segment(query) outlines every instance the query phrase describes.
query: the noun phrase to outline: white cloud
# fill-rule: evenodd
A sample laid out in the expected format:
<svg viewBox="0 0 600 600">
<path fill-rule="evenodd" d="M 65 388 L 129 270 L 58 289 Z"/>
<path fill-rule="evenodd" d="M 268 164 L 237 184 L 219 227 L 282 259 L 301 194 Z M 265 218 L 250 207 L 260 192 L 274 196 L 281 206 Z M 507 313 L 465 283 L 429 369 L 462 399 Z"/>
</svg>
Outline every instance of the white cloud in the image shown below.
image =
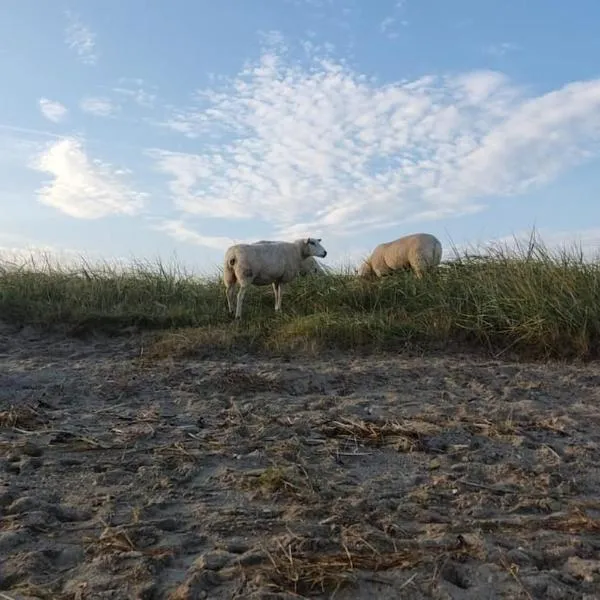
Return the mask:
<svg viewBox="0 0 600 600">
<path fill-rule="evenodd" d="M 408 26 L 408 21 L 404 20 L 406 19 L 398 20 L 397 18 L 389 16 L 382 20 L 379 27 L 380 31 L 389 39 L 395 39 L 399 37 L 399 32 L 397 29 L 398 25 L 404 27 Z"/>
<path fill-rule="evenodd" d="M 51 206 L 74 218 L 89 219 L 97 219 L 116 214 L 131 215 L 137 214 L 142 208 L 146 195 L 131 189 L 121 180 L 127 171 L 115 168 L 109 164 L 88 157 L 80 141 L 73 138 L 67 138 L 49 145 L 32 165 L 35 170 L 52 175 L 52 180 L 38 191 L 38 198 L 41 203 Z"/>
<path fill-rule="evenodd" d="M 101 117 L 107 117 L 117 112 L 119 108 L 108 99 L 103 97 L 86 97 L 81 102 L 80 106 L 83 111 Z"/>
<path fill-rule="evenodd" d="M 385 34 L 388 29 L 394 24 L 395 20 L 393 17 L 386 17 L 380 24 L 380 31 Z"/>
<path fill-rule="evenodd" d="M 46 98 L 42 97 L 39 101 L 39 106 L 42 113 L 47 119 L 53 122 L 58 123 L 66 117 L 68 111 L 66 107 L 61 103 L 56 101 L 52 101 Z"/>
<path fill-rule="evenodd" d="M 218 250 L 224 250 L 231 245 L 237 243 L 242 243 L 243 241 L 227 237 L 211 236 L 202 235 L 190 229 L 180 220 L 165 220 L 153 226 L 153 229 L 164 232 L 175 239 L 183 243 L 187 243 L 212 248 Z"/>
<path fill-rule="evenodd" d="M 57 139 L 61 139 L 64 137 L 52 132 L 41 130 L 23 127 L 16 126 L 0 123 L 0 131 L 4 131 L 12 133 L 19 133 L 28 136 L 30 135 L 38 137 L 48 137 Z"/>
<path fill-rule="evenodd" d="M 446 218 L 482 210 L 485 200 L 510 195 L 547 183 L 570 166 L 596 154 L 600 137 L 600 80 L 574 82 L 543 95 L 531 96 L 497 72 L 476 71 L 450 76 L 426 76 L 417 80 L 380 84 L 345 65 L 315 58 L 306 66 L 287 60 L 285 54 L 269 51 L 222 87 L 198 92 L 195 106 L 175 111 L 167 126 L 202 142 L 202 153 L 188 154 L 155 149 L 151 153 L 159 170 L 170 176 L 170 187 L 176 206 L 187 213 L 212 217 L 267 220 L 278 235 L 352 235 L 409 222 Z"/>
<path fill-rule="evenodd" d="M 520 47 L 514 43 L 508 42 L 502 42 L 504 43 L 494 44 L 490 45 L 485 48 L 485 52 L 492 55 L 497 57 L 501 57 L 512 51 L 516 51 Z"/>
<path fill-rule="evenodd" d="M 66 30 L 66 42 L 69 48 L 74 50 L 78 56 L 81 62 L 88 65 L 92 65 L 96 64 L 98 58 L 96 48 L 95 34 L 86 26 L 80 21 L 79 17 L 67 10 L 66 15 L 68 23 Z"/>
<path fill-rule="evenodd" d="M 154 106 L 157 96 L 155 93 L 148 91 L 147 86 L 143 80 L 138 78 L 121 78 L 120 83 L 123 85 L 113 88 L 113 92 L 126 97 L 134 102 L 139 106 L 143 108 L 151 108 Z"/>
<path fill-rule="evenodd" d="M 408 20 L 399 17 L 404 11 L 406 3 L 404 0 L 398 0 L 393 7 L 393 14 L 385 18 L 380 22 L 379 27 L 380 32 L 388 38 L 392 40 L 399 37 L 398 25 L 404 27 L 408 26 Z"/>
</svg>

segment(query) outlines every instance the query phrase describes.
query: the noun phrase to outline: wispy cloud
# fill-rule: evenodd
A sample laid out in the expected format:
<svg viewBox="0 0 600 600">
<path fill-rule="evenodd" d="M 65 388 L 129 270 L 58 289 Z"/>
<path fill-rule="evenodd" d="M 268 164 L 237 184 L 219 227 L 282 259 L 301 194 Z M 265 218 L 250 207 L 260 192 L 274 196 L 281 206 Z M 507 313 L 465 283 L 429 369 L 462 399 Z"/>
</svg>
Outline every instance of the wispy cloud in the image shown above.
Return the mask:
<svg viewBox="0 0 600 600">
<path fill-rule="evenodd" d="M 155 149 L 151 154 L 159 170 L 169 175 L 173 200 L 179 209 L 192 214 L 235 219 L 266 219 L 278 235 L 318 234 L 351 235 L 403 223 L 451 217 L 482 210 L 485 200 L 513 194 L 547 183 L 568 167 L 596 153 L 600 139 L 600 80 L 574 82 L 541 96 L 528 95 L 498 72 L 475 71 L 456 76 L 429 76 L 413 81 L 380 85 L 366 76 L 331 60 L 316 59 L 303 67 L 286 59 L 285 54 L 267 53 L 221 87 L 198 92 L 198 105 L 176 111 L 167 125 L 175 130 L 203 140 L 203 153 L 187 154 Z"/>
<path fill-rule="evenodd" d="M 393 8 L 392 15 L 386 17 L 380 22 L 379 27 L 381 33 L 385 35 L 389 39 L 395 39 L 399 37 L 399 27 L 404 27 L 408 26 L 408 21 L 402 17 L 403 12 L 406 6 L 405 0 L 400 0 L 395 2 Z"/>
<path fill-rule="evenodd" d="M 496 57 L 501 57 L 505 55 L 510 52 L 515 51 L 519 49 L 519 45 L 509 42 L 504 42 L 497 44 L 492 44 L 488 46 L 484 49 L 486 53 Z"/>
<path fill-rule="evenodd" d="M 51 132 L 30 128 L 0 123 L 0 131 L 4 131 L 9 132 L 18 133 L 31 136 L 42 137 L 49 137 L 59 139 L 63 139 L 64 136 Z"/>
<path fill-rule="evenodd" d="M 164 220 L 153 225 L 152 228 L 158 231 L 163 231 L 178 241 L 191 244 L 212 248 L 218 250 L 223 250 L 235 243 L 239 243 L 242 241 L 223 236 L 210 236 L 202 235 L 193 230 L 188 228 L 181 220 Z"/>
<path fill-rule="evenodd" d="M 87 113 L 102 117 L 108 117 L 119 111 L 119 107 L 110 100 L 110 99 L 102 97 L 86 97 L 81 101 L 80 106 L 83 111 Z"/>
<path fill-rule="evenodd" d="M 393 17 L 386 17 L 380 24 L 380 30 L 382 33 L 386 33 L 393 24 L 394 24 L 395 20 Z"/>
<path fill-rule="evenodd" d="M 118 87 L 113 88 L 113 92 L 125 97 L 134 102 L 139 106 L 143 108 L 152 108 L 156 102 L 157 96 L 154 92 L 148 91 L 148 87 L 144 80 L 137 78 L 122 78 Z"/>
<path fill-rule="evenodd" d="M 128 172 L 96 159 L 89 159 L 80 140 L 69 138 L 51 144 L 31 165 L 33 169 L 52 175 L 52 180 L 38 191 L 38 198 L 41 203 L 51 206 L 72 217 L 83 219 L 97 219 L 116 214 L 135 215 L 142 209 L 146 194 L 135 191 L 123 182 L 123 178 Z"/>
<path fill-rule="evenodd" d="M 52 101 L 46 98 L 42 97 L 39 101 L 39 106 L 42 113 L 47 119 L 55 123 L 59 122 L 65 118 L 68 112 L 67 108 L 61 103 L 56 101 Z"/>
<path fill-rule="evenodd" d="M 66 11 L 66 15 L 68 22 L 66 29 L 66 42 L 69 48 L 74 50 L 77 54 L 81 62 L 88 65 L 92 65 L 96 64 L 98 57 L 96 47 L 96 36 L 89 28 L 80 21 L 79 17 L 70 11 Z"/>
<path fill-rule="evenodd" d="M 408 26 L 408 21 L 404 19 L 400 20 L 394 17 L 386 17 L 380 24 L 380 31 L 389 39 L 394 39 L 398 38 L 400 34 L 398 29 L 398 25 L 404 27 Z"/>
<path fill-rule="evenodd" d="M 8 173 L 14 172 L 13 169 L 21 169 L 33 155 L 41 150 L 46 142 L 37 135 L 24 135 L 20 132 L 3 132 L 0 128 L 0 167 L 4 167 L 8 169 Z M 19 190 L 19 185 L 13 182 L 11 177 L 5 177 L 2 187 L 2 197 L 6 205 L 9 204 L 7 197 L 10 189 Z"/>
</svg>

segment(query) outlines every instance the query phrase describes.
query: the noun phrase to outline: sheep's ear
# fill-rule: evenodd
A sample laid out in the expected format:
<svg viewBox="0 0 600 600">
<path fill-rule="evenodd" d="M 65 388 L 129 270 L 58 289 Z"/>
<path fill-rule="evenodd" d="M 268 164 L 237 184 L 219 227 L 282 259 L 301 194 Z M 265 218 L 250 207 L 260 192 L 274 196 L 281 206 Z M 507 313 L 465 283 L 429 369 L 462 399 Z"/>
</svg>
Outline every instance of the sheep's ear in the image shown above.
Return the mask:
<svg viewBox="0 0 600 600">
<path fill-rule="evenodd" d="M 310 237 L 306 237 L 308 238 L 305 238 L 304 242 L 307 244 L 309 244 L 311 238 Z"/>
<path fill-rule="evenodd" d="M 320 243 L 322 240 L 322 238 L 318 238 L 317 241 L 318 242 Z"/>
</svg>

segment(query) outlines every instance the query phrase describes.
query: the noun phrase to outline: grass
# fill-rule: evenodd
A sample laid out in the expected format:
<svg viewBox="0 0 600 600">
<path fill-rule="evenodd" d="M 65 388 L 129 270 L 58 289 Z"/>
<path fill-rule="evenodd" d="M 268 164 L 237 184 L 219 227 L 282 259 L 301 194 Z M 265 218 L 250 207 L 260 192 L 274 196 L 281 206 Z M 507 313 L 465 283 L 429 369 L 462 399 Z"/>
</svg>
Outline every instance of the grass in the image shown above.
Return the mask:
<svg viewBox="0 0 600 600">
<path fill-rule="evenodd" d="M 93 330 L 114 334 L 132 328 L 163 331 L 151 349 L 156 356 L 234 350 L 279 352 L 320 351 L 325 349 L 378 351 L 398 349 L 415 344 L 422 348 L 455 345 L 484 348 L 497 355 L 509 352 L 529 357 L 596 358 L 600 336 L 600 262 L 588 262 L 576 251 L 549 252 L 541 242 L 536 240 L 512 253 L 501 247 L 492 248 L 486 256 L 458 255 L 421 281 L 404 272 L 378 281 L 363 281 L 348 272 L 336 272 L 319 277 L 298 278 L 284 290 L 282 315 L 274 314 L 272 288 L 252 288 L 246 298 L 243 322 L 235 323 L 227 314 L 224 288 L 218 276 L 201 279 L 163 265 L 136 265 L 125 270 L 107 266 L 64 269 L 59 266 L 0 265 L 0 313 L 6 322 L 46 327 L 67 326 L 73 333 Z"/>
</svg>

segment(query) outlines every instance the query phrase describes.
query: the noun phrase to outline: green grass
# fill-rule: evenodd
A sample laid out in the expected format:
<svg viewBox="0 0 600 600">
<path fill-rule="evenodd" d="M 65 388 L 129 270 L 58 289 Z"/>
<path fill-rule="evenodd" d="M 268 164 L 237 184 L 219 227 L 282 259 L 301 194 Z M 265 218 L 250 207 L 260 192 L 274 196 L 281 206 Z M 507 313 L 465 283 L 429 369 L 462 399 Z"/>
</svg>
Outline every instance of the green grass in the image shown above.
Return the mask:
<svg viewBox="0 0 600 600">
<path fill-rule="evenodd" d="M 162 355 L 237 349 L 278 352 L 331 349 L 371 351 L 396 349 L 415 344 L 422 348 L 444 346 L 481 347 L 496 353 L 509 352 L 531 357 L 596 358 L 600 339 L 600 262 L 586 262 L 578 252 L 551 253 L 538 241 L 514 254 L 495 247 L 487 257 L 458 256 L 421 281 L 405 272 L 377 281 L 363 281 L 348 272 L 298 279 L 284 290 L 282 315 L 274 314 L 272 288 L 252 288 L 246 297 L 242 323 L 235 323 L 227 314 L 224 287 L 218 276 L 199 280 L 174 268 L 161 265 L 138 265 L 124 270 L 111 267 L 68 269 L 47 265 L 43 267 L 0 265 L 0 316 L 9 323 L 49 327 L 66 326 L 74 332 L 101 331 L 114 334 L 131 327 L 164 331 L 152 349 Z"/>
</svg>

